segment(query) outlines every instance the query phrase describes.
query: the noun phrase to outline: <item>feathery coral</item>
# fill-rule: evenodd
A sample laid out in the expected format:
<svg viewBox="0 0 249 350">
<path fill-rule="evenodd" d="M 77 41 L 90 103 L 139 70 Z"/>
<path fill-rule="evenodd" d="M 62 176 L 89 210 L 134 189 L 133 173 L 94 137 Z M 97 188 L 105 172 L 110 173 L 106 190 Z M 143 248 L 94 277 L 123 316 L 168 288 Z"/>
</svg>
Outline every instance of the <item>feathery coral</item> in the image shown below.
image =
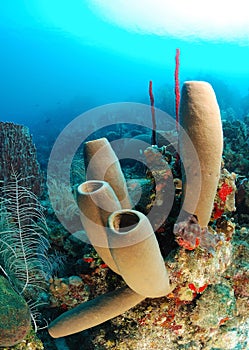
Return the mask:
<svg viewBox="0 0 249 350">
<path fill-rule="evenodd" d="M 12 180 L 5 186 L 3 191 L 4 195 L 0 204 L 1 208 L 0 233 L 0 268 L 18 293 L 29 299 L 28 302 L 32 303 L 31 296 L 37 295 L 38 290 L 44 287 L 45 277 L 49 270 L 49 263 L 46 254 L 49 244 L 46 235 L 46 223 L 41 206 L 34 194 L 19 184 L 23 180 L 16 173 L 12 173 Z"/>
</svg>

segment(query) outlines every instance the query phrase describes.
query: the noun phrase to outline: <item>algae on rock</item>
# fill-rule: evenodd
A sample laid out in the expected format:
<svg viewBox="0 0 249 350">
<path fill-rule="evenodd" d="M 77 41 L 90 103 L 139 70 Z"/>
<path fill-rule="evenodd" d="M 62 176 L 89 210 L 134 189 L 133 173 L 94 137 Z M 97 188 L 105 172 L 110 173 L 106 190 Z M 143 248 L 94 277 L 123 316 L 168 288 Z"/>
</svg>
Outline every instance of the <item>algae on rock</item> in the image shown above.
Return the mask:
<svg viewBox="0 0 249 350">
<path fill-rule="evenodd" d="M 21 341 L 25 337 L 29 330 L 31 326 L 31 320 L 30 313 L 28 305 L 24 299 L 21 295 L 14 291 L 7 279 L 0 275 L 0 346 L 12 346 Z"/>
</svg>

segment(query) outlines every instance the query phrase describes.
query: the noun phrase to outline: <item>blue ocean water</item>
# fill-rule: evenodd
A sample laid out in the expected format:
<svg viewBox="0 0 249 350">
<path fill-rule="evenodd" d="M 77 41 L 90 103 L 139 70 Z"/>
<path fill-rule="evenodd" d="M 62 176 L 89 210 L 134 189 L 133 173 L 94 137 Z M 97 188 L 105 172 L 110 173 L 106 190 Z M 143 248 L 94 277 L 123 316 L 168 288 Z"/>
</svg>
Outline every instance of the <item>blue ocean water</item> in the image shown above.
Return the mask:
<svg viewBox="0 0 249 350">
<path fill-rule="evenodd" d="M 183 37 L 136 32 L 114 24 L 93 11 L 89 1 L 75 0 L 71 2 L 65 0 L 57 1 L 39 0 L 19 1 L 0 1 L 0 31 L 1 51 L 0 60 L 1 94 L 0 115 L 1 121 L 11 121 L 28 125 L 34 135 L 50 133 L 57 134 L 71 120 L 81 113 L 93 107 L 108 103 L 130 101 L 149 103 L 148 82 L 152 79 L 157 106 L 157 91 L 163 90 L 164 86 L 172 86 L 172 100 L 174 83 L 175 49 L 180 48 L 180 79 L 181 85 L 185 80 L 204 79 L 212 83 L 222 108 L 232 108 L 235 112 L 236 117 L 241 118 L 248 112 L 249 74 L 249 42 L 232 40 L 207 40 L 197 36 L 189 40 Z M 172 113 L 174 101 L 169 101 L 168 112 Z"/>
</svg>

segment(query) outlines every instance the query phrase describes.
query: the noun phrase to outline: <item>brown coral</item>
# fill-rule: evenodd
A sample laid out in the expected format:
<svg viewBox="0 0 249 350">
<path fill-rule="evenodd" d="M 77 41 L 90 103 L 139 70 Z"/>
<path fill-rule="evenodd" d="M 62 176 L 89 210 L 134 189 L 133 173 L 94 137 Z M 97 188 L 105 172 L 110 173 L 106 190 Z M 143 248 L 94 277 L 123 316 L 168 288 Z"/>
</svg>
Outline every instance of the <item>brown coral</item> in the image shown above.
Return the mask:
<svg viewBox="0 0 249 350">
<path fill-rule="evenodd" d="M 37 160 L 36 153 L 36 149 L 32 141 L 32 138 L 27 127 L 9 122 L 0 122 L 0 146 L 1 150 L 0 157 L 0 180 L 4 183 L 0 185 L 6 186 L 9 182 L 12 174 L 14 172 L 20 175 L 21 180 L 20 185 L 27 188 L 37 195 L 41 195 L 43 187 L 42 188 L 43 178 L 38 161 Z M 1 192 L 1 186 L 0 188 L 0 194 Z"/>
</svg>

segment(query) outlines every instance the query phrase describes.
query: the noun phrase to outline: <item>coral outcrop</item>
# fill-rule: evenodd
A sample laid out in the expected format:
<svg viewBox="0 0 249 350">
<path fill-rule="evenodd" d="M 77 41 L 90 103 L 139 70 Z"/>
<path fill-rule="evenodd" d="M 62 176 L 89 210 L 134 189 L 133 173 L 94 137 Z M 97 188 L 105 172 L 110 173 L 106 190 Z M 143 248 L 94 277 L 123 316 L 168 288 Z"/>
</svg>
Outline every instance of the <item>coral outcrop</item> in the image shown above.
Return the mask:
<svg viewBox="0 0 249 350">
<path fill-rule="evenodd" d="M 24 298 L 14 291 L 9 282 L 2 276 L 0 276 L 0 347 L 7 346 L 12 346 L 16 344 L 22 340 L 27 334 L 31 327 L 31 321 L 29 308 Z"/>
<path fill-rule="evenodd" d="M 1 150 L 0 157 L 0 162 L 1 166 L 0 171 L 0 193 L 2 193 L 2 186 L 6 186 L 9 182 L 12 174 L 14 172 L 19 174 L 22 180 L 20 184 L 30 190 L 39 197 L 43 190 L 43 176 L 36 155 L 36 149 L 34 145 L 28 128 L 24 126 L 7 122 L 0 122 L 0 146 Z"/>
</svg>

